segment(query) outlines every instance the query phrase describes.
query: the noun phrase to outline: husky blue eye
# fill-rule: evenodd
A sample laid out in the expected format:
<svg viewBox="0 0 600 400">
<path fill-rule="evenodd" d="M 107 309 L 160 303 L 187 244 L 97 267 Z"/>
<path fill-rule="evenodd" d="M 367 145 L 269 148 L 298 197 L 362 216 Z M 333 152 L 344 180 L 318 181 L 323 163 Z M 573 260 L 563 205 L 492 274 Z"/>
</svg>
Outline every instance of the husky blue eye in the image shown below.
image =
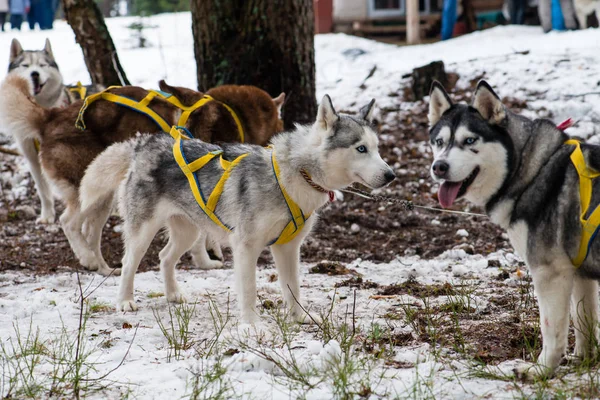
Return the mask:
<svg viewBox="0 0 600 400">
<path fill-rule="evenodd" d="M 470 138 L 466 138 L 464 142 L 467 145 L 471 145 L 475 143 L 477 139 L 472 137 L 468 137 Z"/>
<path fill-rule="evenodd" d="M 356 150 L 360 153 L 366 153 L 367 151 L 367 150 L 366 146 L 362 145 L 356 148 Z"/>
<path fill-rule="evenodd" d="M 442 146 L 443 145 L 443 141 L 442 139 L 438 139 L 437 138 L 436 143 L 438 146 Z"/>
</svg>

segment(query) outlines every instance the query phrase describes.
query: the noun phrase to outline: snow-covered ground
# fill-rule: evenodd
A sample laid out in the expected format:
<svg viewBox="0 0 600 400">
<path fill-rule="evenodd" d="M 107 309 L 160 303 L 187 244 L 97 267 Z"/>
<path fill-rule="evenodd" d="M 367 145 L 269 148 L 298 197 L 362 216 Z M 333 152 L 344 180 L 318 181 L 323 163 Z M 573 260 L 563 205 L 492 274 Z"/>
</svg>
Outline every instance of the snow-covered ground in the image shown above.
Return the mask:
<svg viewBox="0 0 600 400">
<path fill-rule="evenodd" d="M 87 378 L 99 377 L 117 368 L 100 383 L 113 382 L 108 389 L 88 396 L 92 398 L 180 398 L 201 390 L 202 382 L 212 382 L 202 396 L 220 389 L 229 390 L 221 398 L 239 397 L 285 399 L 300 397 L 312 399 L 342 398 L 343 390 L 340 385 L 342 375 L 348 377 L 347 390 L 376 398 L 507 398 L 534 393 L 537 389 L 496 378 L 511 371 L 512 361 L 501 364 L 498 372 L 485 374 L 458 353 L 430 348 L 428 344 L 395 347 L 391 365 L 352 348 L 347 354 L 340 327 L 344 320 L 357 326 L 357 346 L 381 328 L 397 333 L 412 332 L 407 319 L 391 320 L 385 315 L 404 304 L 424 305 L 422 299 L 407 295 L 378 296 L 375 289 L 357 290 L 355 307 L 353 290 L 347 287 L 335 288 L 335 284 L 350 277 L 307 273 L 311 265 L 302 265 L 303 296 L 313 312 L 324 313 L 331 307 L 336 334 L 327 333 L 325 328 L 291 326 L 285 341 L 271 307 L 261 307 L 264 319 L 256 329 L 237 325 L 236 302 L 231 269 L 212 271 L 180 270 L 177 278 L 195 306 L 169 308 L 161 295 L 162 283 L 159 272 L 140 273 L 136 278 L 136 295 L 141 311 L 134 313 L 116 313 L 113 307 L 119 279 L 110 276 L 105 282 L 95 275 L 80 275 L 90 315 L 83 337 L 88 349 L 95 349 L 86 361 L 96 366 Z M 431 61 L 444 60 L 447 70 L 460 74 L 459 87 L 467 87 L 469 80 L 484 76 L 502 95 L 528 101 L 530 116 L 552 116 L 556 121 L 569 117 L 581 122 L 569 132 L 586 137 L 600 133 L 600 95 L 583 93 L 600 92 L 600 30 L 543 34 L 538 27 L 499 27 L 441 43 L 409 47 L 399 47 L 341 34 L 316 36 L 317 95 L 330 94 L 337 108 L 350 110 L 374 96 L 382 108 L 412 107 L 387 94 L 399 92 L 404 74 Z M 5 380 L 18 358 L 9 360 L 1 358 L 14 351 L 17 327 L 21 336 L 38 329 L 45 348 L 41 360 L 47 360 L 64 327 L 73 340 L 80 319 L 78 275 L 59 269 L 55 275 L 37 277 L 15 271 L 0 275 L 0 336 L 5 346 L 0 355 L 0 394 L 6 395 L 12 383 Z M 346 266 L 381 286 L 402 282 L 412 277 L 422 284 L 477 282 L 478 290 L 468 295 L 474 314 L 484 318 L 488 300 L 485 289 L 503 272 L 508 272 L 503 286 L 518 288 L 522 283 L 519 258 L 510 252 L 468 256 L 463 250 L 450 250 L 432 260 L 401 254 L 390 264 L 375 264 L 358 260 Z M 158 27 L 145 31 L 152 48 L 136 49 L 128 25 L 137 19 L 123 18 L 106 20 L 131 83 L 150 88 L 163 78 L 171 84 L 196 87 L 190 14 L 167 14 L 143 20 Z M 45 36 L 52 41 L 54 53 L 66 82 L 89 82 L 81 52 L 68 25 L 59 21 L 53 31 L 14 33 L 26 49 L 42 48 Z M 156 321 L 163 321 L 168 332 L 177 312 L 193 313 L 186 335 L 194 345 L 177 354 Z M 258 271 L 260 303 L 270 300 L 276 305 L 281 297 L 273 268 Z M 0 34 L 0 65 L 7 65 L 11 33 Z M 31 381 L 51 379 L 53 366 L 44 361 L 35 370 Z M 231 315 L 213 352 L 209 350 L 221 315 L 225 320 L 229 309 Z M 374 75 L 359 88 L 375 65 Z M 467 231 L 457 233 L 468 244 Z M 563 379 L 578 379 L 573 373 Z M 307 382 L 299 383 L 302 376 L 308 376 Z M 448 296 L 442 296 L 440 302 L 449 301 Z"/>
</svg>

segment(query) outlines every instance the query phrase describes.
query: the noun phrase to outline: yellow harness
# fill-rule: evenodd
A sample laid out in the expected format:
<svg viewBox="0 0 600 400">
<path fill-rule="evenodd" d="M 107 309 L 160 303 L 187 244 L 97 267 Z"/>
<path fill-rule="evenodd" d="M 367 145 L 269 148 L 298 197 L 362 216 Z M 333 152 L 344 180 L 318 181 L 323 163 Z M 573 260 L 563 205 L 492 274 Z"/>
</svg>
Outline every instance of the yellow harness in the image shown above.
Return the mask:
<svg viewBox="0 0 600 400">
<path fill-rule="evenodd" d="M 149 107 L 150 102 L 157 97 L 161 98 L 183 111 L 177 123 L 178 126 L 185 126 L 192 112 L 200 108 L 210 101 L 217 101 L 213 97 L 206 95 L 191 106 L 185 106 L 174 95 L 160 91 L 151 90 L 146 97 L 139 101 L 123 96 L 107 92 L 112 89 L 120 86 L 112 86 L 104 91 L 88 96 L 84 101 L 75 124 L 76 127 L 82 130 L 86 128 L 84 120 L 84 113 L 90 104 L 100 99 L 106 100 L 132 109 L 146 115 L 150 118 L 165 132 L 171 132 L 171 125 L 157 113 Z M 244 143 L 244 132 L 243 127 L 239 118 L 232 108 L 224 103 L 218 102 L 228 110 L 234 120 L 238 130 L 240 143 Z"/>
<path fill-rule="evenodd" d="M 69 91 L 73 93 L 77 93 L 79 95 L 80 99 L 86 99 L 87 89 L 85 86 L 84 87 L 80 81 L 78 81 L 75 87 L 69 88 L 68 89 Z"/>
<path fill-rule="evenodd" d="M 227 180 L 230 176 L 232 171 L 248 153 L 240 155 L 233 162 L 223 159 L 221 150 L 211 152 L 191 162 L 187 162 L 181 141 L 193 138 L 186 129 L 179 126 L 174 126 L 169 131 L 175 142 L 173 146 L 173 154 L 175 159 L 188 181 L 193 194 L 198 204 L 205 214 L 216 224 L 227 232 L 231 232 L 234 228 L 228 226 L 217 217 L 215 210 Z M 280 171 L 275 156 L 275 151 L 272 147 L 271 158 L 274 175 L 289 210 L 291 219 L 279 236 L 267 245 L 284 244 L 290 241 L 301 231 L 310 215 L 305 217 L 301 209 L 286 192 L 280 181 Z M 220 164 L 223 170 L 223 174 L 206 201 L 197 177 L 195 173 L 216 157 L 220 155 Z M 186 131 L 186 135 L 181 134 Z"/>
<path fill-rule="evenodd" d="M 597 207 L 591 214 L 588 219 L 585 219 L 592 197 L 592 180 L 600 176 L 600 172 L 595 171 L 587 166 L 585 160 L 581 147 L 580 142 L 576 140 L 569 140 L 564 143 L 576 146 L 570 158 L 579 175 L 580 189 L 580 196 L 581 214 L 580 219 L 582 226 L 582 236 L 578 253 L 576 257 L 572 261 L 575 267 L 581 266 L 585 260 L 588 254 L 590 246 L 598 231 L 600 224 L 600 207 Z"/>
</svg>

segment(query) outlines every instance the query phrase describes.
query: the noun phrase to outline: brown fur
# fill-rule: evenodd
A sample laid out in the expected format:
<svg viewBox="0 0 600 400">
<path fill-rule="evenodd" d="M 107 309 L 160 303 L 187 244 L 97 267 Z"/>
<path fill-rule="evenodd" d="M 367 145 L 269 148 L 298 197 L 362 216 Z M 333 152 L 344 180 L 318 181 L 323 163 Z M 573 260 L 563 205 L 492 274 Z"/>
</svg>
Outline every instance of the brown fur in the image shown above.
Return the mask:
<svg viewBox="0 0 600 400">
<path fill-rule="evenodd" d="M 89 105 L 84 115 L 86 128 L 83 132 L 74 126 L 83 101 L 78 101 L 68 107 L 60 109 L 55 108 L 46 111 L 36 124 L 39 128 L 41 148 L 40 156 L 43 168 L 55 182 L 62 181 L 77 188 L 87 167 L 95 157 L 110 145 L 134 137 L 137 132 L 150 133 L 162 132 L 159 126 L 147 116 L 125 107 L 103 100 L 99 100 Z M 254 144 L 265 145 L 273 134 L 281 130 L 282 126 L 275 103 L 267 93 L 255 87 L 249 86 L 225 86 L 207 92 L 217 99 L 231 106 L 239 116 L 245 131 L 245 142 Z M 238 141 L 238 130 L 232 117 L 225 107 L 217 102 L 210 102 L 192 113 L 186 125 L 194 136 L 208 142 L 229 142 Z M 181 111 L 171 104 L 160 98 L 156 98 L 148 105 L 171 125 L 176 124 Z M 162 90 L 174 94 L 184 105 L 190 105 L 202 98 L 203 94 L 189 89 L 168 86 L 161 81 Z M 145 89 L 132 86 L 112 89 L 112 93 L 139 100 L 143 99 L 148 93 Z"/>
</svg>

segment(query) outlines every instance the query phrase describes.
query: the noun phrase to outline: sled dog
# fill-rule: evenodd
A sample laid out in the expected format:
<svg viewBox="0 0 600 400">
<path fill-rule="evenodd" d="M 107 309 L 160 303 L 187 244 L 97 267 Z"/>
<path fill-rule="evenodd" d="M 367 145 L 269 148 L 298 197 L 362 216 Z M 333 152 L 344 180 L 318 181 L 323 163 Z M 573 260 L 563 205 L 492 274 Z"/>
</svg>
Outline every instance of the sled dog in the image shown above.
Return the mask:
<svg viewBox="0 0 600 400">
<path fill-rule="evenodd" d="M 442 207 L 450 207 L 458 198 L 464 198 L 476 205 L 483 207 L 493 222 L 506 229 L 512 245 L 530 269 L 539 306 L 543 346 L 536 368 L 519 368 L 518 372 L 527 376 L 552 374 L 567 349 L 569 315 L 575 326 L 575 357 L 587 357 L 595 348 L 598 319 L 598 282 L 600 275 L 600 240 L 594 240 L 600 214 L 593 212 L 600 203 L 600 179 L 592 179 L 600 169 L 600 147 L 572 140 L 551 121 L 544 119 L 532 120 L 514 113 L 507 109 L 487 82 L 481 81 L 477 86 L 471 105 L 454 104 L 442 86 L 437 82 L 432 85 L 429 111 L 430 143 L 434 156 L 431 171 L 432 178 L 440 184 L 438 198 Z"/>
<path fill-rule="evenodd" d="M 600 21 L 600 0 L 574 0 L 575 12 L 581 29 L 586 29 L 588 26 L 587 22 L 587 18 L 591 13 L 595 12 L 596 18 Z"/>
<path fill-rule="evenodd" d="M 30 94 L 39 105 L 46 108 L 57 107 L 64 107 L 76 101 L 79 97 L 70 87 L 63 84 L 63 79 L 53 55 L 50 41 L 47 39 L 43 50 L 24 50 L 17 39 L 13 39 L 11 44 L 9 60 L 8 75 L 20 76 L 30 82 Z M 41 223 L 51 223 L 55 220 L 54 200 L 50 186 L 42 172 L 35 143 L 32 138 L 25 138 L 21 135 L 12 134 L 22 154 L 26 157 L 41 203 L 41 214 L 37 221 Z"/>
<path fill-rule="evenodd" d="M 167 135 L 145 136 L 111 146 L 90 165 L 83 180 L 81 191 L 82 211 L 86 213 L 118 189 L 118 207 L 123 220 L 125 249 L 118 300 L 118 310 L 136 310 L 133 287 L 135 272 L 152 239 L 159 230 L 166 228 L 169 232 L 169 242 L 160 253 L 160 268 L 163 273 L 166 299 L 173 302 L 185 301 L 174 277 L 174 266 L 183 254 L 206 233 L 232 247 L 236 286 L 242 321 L 251 323 L 256 320 L 256 262 L 263 248 L 270 244 L 285 300 L 295 318 L 304 322 L 306 316 L 296 301 L 301 299 L 298 273 L 300 246 L 317 217 L 316 211 L 328 202 L 333 191 L 358 182 L 373 188 L 383 187 L 395 179 L 394 171 L 384 162 L 378 151 L 378 139 L 372 124 L 373 100 L 355 116 L 337 114 L 329 97 L 325 96 L 320 104 L 316 121 L 313 125 L 297 125 L 294 130 L 274 136 L 269 147 L 240 144 L 224 144 L 220 147 L 200 140 L 175 140 Z M 119 178 L 98 185 L 107 174 Z"/>
</svg>

